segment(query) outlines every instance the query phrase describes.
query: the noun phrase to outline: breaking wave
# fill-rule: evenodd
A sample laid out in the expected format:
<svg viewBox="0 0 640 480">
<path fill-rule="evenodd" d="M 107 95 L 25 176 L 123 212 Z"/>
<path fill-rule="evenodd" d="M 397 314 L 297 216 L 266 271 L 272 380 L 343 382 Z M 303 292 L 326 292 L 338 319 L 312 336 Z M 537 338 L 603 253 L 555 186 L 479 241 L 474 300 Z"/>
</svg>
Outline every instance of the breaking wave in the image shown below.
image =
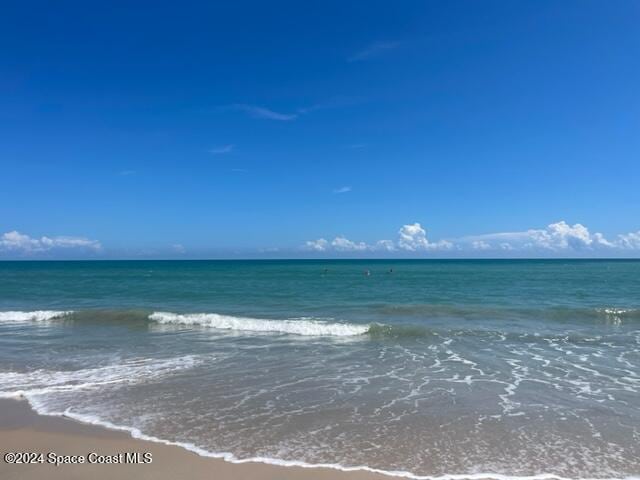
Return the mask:
<svg viewBox="0 0 640 480">
<path fill-rule="evenodd" d="M 346 337 L 362 335 L 369 331 L 370 325 L 362 324 L 334 323 L 311 319 L 271 320 L 233 316 L 210 313 L 181 314 L 166 312 L 155 312 L 149 315 L 149 319 L 161 324 L 195 325 L 224 330 L 246 331 L 264 333 L 282 333 L 306 336 L 325 336 Z"/>
<path fill-rule="evenodd" d="M 10 311 L 0 312 L 0 322 L 14 322 L 37 321 L 46 321 L 64 317 L 74 312 L 71 311 L 36 310 L 38 311 Z"/>
</svg>

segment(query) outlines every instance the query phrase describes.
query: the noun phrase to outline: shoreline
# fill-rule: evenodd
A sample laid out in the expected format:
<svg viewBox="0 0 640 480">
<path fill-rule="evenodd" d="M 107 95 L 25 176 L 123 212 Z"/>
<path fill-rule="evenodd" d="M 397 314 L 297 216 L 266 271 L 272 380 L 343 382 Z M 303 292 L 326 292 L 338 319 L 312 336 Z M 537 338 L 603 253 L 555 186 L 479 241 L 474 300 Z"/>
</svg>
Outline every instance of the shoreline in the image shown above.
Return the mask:
<svg viewBox="0 0 640 480">
<path fill-rule="evenodd" d="M 277 464 L 275 459 L 258 459 L 236 460 L 225 458 L 225 454 L 217 455 L 198 448 L 150 437 L 139 438 L 129 429 L 120 426 L 93 423 L 65 415 L 39 414 L 26 398 L 0 398 L 0 453 L 4 458 L 0 461 L 0 477 L 4 479 L 38 479 L 44 477 L 54 479 L 85 479 L 89 475 L 95 480 L 112 480 L 120 478 L 163 479 L 172 480 L 176 478 L 234 480 L 376 480 L 399 478 L 438 480 L 574 480 L 570 478 L 548 473 L 522 476 L 490 473 L 429 475 L 421 476 L 402 471 L 377 471 L 369 467 L 344 467 L 337 465 L 316 465 L 287 461 Z M 25 452 L 42 453 L 45 457 L 37 463 L 27 464 L 8 464 L 4 457 L 7 452 Z M 48 458 L 50 451 L 59 456 L 73 456 L 84 457 L 86 463 L 54 465 Z M 581 478 L 576 480 L 640 480 L 637 475 L 617 478 Z M 131 452 L 139 454 L 138 463 L 128 463 L 123 456 Z M 98 463 L 101 457 L 113 457 L 121 455 L 114 463 Z M 143 464 L 144 454 L 150 454 L 151 461 Z M 89 461 L 89 453 L 94 455 Z"/>
<path fill-rule="evenodd" d="M 85 423 L 68 417 L 41 415 L 34 410 L 26 399 L 12 399 L 2 398 L 0 402 L 0 453 L 4 456 L 8 452 L 31 452 L 44 454 L 42 463 L 22 464 L 9 464 L 3 458 L 0 462 L 0 477 L 4 479 L 34 480 L 45 477 L 53 480 L 74 479 L 112 480 L 120 478 L 163 479 L 172 480 L 176 478 L 234 480 L 332 480 L 377 480 L 393 478 L 389 476 L 360 470 L 348 472 L 324 467 L 281 466 L 258 462 L 233 463 L 220 458 L 204 456 L 179 446 L 135 438 L 128 432 Z M 48 453 L 53 452 L 58 456 L 75 456 L 84 458 L 85 463 L 56 465 L 49 462 Z M 144 461 L 143 453 L 151 453 L 151 463 L 126 463 L 125 457 L 113 457 L 132 452 L 140 454 L 139 460 Z M 121 464 L 92 463 L 110 457 Z M 89 454 L 95 454 L 89 459 Z"/>
</svg>

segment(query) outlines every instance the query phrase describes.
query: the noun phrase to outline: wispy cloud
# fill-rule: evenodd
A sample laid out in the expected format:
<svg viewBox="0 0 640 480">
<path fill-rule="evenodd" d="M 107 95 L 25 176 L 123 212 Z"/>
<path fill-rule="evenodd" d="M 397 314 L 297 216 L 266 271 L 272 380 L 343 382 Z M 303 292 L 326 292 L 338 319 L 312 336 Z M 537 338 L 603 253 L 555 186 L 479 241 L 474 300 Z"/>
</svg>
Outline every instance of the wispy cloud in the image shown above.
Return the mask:
<svg viewBox="0 0 640 480">
<path fill-rule="evenodd" d="M 362 97 L 354 96 L 338 96 L 304 107 L 299 108 L 295 111 L 302 115 L 307 114 L 321 110 L 327 110 L 351 106 L 359 104 L 365 101 Z"/>
<path fill-rule="evenodd" d="M 175 244 L 171 245 L 171 248 L 175 253 L 182 254 L 186 253 L 186 248 L 181 244 Z"/>
<path fill-rule="evenodd" d="M 299 113 L 283 113 L 272 110 L 271 109 L 255 105 L 243 104 L 236 104 L 232 106 L 232 108 L 246 113 L 250 116 L 254 118 L 266 119 L 280 121 L 290 121 L 294 120 L 298 117 Z"/>
<path fill-rule="evenodd" d="M 350 186 L 342 186 L 344 187 L 337 188 L 333 190 L 333 193 L 336 194 L 340 194 L 347 193 L 352 191 L 352 187 Z"/>
<path fill-rule="evenodd" d="M 229 153 L 233 151 L 236 145 L 230 144 L 222 146 L 212 148 L 208 150 L 208 152 L 214 155 L 219 155 Z"/>
<path fill-rule="evenodd" d="M 241 103 L 218 107 L 219 110 L 233 110 L 243 112 L 253 118 L 281 121 L 293 121 L 301 117 L 318 111 L 339 108 L 356 104 L 364 101 L 362 98 L 350 96 L 339 96 L 320 102 L 297 108 L 289 112 L 281 112 L 263 106 L 251 104 Z"/>
<path fill-rule="evenodd" d="M 378 41 L 371 44 L 365 48 L 355 53 L 346 59 L 350 62 L 364 61 L 371 59 L 379 56 L 389 51 L 393 50 L 397 48 L 402 44 L 398 41 Z"/>
</svg>

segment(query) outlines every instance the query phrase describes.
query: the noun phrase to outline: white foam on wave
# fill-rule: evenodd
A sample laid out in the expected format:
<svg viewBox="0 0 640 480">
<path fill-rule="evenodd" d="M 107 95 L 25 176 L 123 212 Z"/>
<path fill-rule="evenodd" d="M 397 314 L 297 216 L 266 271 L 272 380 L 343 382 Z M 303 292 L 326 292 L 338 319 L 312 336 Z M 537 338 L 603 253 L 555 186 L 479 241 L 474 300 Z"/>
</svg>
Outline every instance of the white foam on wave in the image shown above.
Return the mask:
<svg viewBox="0 0 640 480">
<path fill-rule="evenodd" d="M 74 312 L 71 311 L 36 310 L 38 311 L 8 311 L 0 312 L 0 322 L 16 322 L 39 321 L 46 321 L 66 316 Z"/>
<path fill-rule="evenodd" d="M 55 412 L 49 411 L 27 396 L 27 399 L 32 407 L 38 414 L 51 416 L 66 417 L 87 424 L 94 425 L 113 430 L 129 433 L 133 438 L 171 446 L 179 447 L 205 457 L 221 459 L 233 464 L 260 463 L 285 467 L 312 468 L 320 468 L 331 469 L 346 472 L 354 472 L 363 471 L 391 477 L 404 478 L 415 480 L 640 480 L 640 476 L 615 477 L 603 478 L 581 477 L 571 478 L 549 473 L 541 473 L 527 476 L 492 473 L 454 474 L 432 475 L 421 475 L 406 471 L 398 470 L 387 470 L 365 466 L 346 466 L 338 464 L 322 463 L 313 464 L 301 461 L 285 460 L 268 457 L 261 457 L 239 458 L 229 452 L 215 452 L 209 451 L 189 442 L 176 442 L 145 434 L 139 428 L 118 425 L 95 416 L 82 414 L 74 412 L 69 408 L 61 412 Z"/>
<path fill-rule="evenodd" d="M 161 324 L 198 325 L 217 329 L 267 333 L 282 333 L 306 336 L 329 336 L 344 337 L 361 335 L 368 332 L 370 325 L 331 323 L 325 321 L 304 319 L 294 320 L 271 320 L 233 316 L 210 313 L 178 314 L 169 312 L 154 312 L 148 318 Z"/>
<path fill-rule="evenodd" d="M 47 394 L 96 389 L 105 385 L 122 384 L 134 384 L 139 382 L 157 378 L 167 374 L 191 368 L 202 362 L 205 359 L 192 355 L 160 360 L 144 359 L 135 359 L 119 364 L 84 369 L 64 371 L 55 371 L 43 369 L 34 370 L 29 372 L 0 372 L 0 398 L 13 398 L 30 397 Z"/>
</svg>

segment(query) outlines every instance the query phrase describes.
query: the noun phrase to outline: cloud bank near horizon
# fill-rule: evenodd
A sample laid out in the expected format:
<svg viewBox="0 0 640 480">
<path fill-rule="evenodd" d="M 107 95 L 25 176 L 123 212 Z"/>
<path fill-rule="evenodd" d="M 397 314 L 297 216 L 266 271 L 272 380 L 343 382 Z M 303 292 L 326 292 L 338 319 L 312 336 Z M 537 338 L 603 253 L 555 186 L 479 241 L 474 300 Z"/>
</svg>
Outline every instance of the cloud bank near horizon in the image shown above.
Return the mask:
<svg viewBox="0 0 640 480">
<path fill-rule="evenodd" d="M 281 257 L 291 257 L 326 256 L 391 257 L 395 256 L 420 258 L 428 256 L 469 258 L 478 257 L 531 257 L 576 256 L 591 257 L 640 256 L 640 230 L 618 235 L 610 240 L 601 233 L 593 233 L 585 226 L 579 223 L 572 225 L 562 220 L 545 227 L 521 231 L 501 232 L 468 236 L 452 239 L 432 240 L 427 233 L 427 229 L 417 222 L 403 225 L 399 228 L 394 239 L 382 239 L 371 243 L 352 240 L 343 235 L 337 235 L 333 239 L 321 238 L 307 241 L 298 248 L 259 248 L 236 251 L 236 256 L 244 254 L 258 258 L 264 253 L 275 254 Z M 206 258 L 214 252 L 225 252 L 216 248 L 192 250 L 180 243 L 167 244 L 167 249 L 154 249 L 151 254 L 146 249 L 124 251 L 105 248 L 100 241 L 78 236 L 47 236 L 35 237 L 13 230 L 0 235 L 0 255 L 4 258 L 31 258 L 60 256 L 115 258 L 124 256 L 130 258 L 172 257 L 188 254 Z"/>
<path fill-rule="evenodd" d="M 101 242 L 83 237 L 67 236 L 59 236 L 53 237 L 43 236 L 39 238 L 34 238 L 14 230 L 0 235 L 0 252 L 12 252 L 24 254 L 34 254 L 61 249 L 74 249 L 87 251 L 98 252 L 102 250 Z"/>
<path fill-rule="evenodd" d="M 591 233 L 587 227 L 578 223 L 571 225 L 564 220 L 549 224 L 546 228 L 512 232 L 502 232 L 433 241 L 428 239 L 426 230 L 420 223 L 406 224 L 399 229 L 396 240 L 380 240 L 370 244 L 363 242 L 354 242 L 341 234 L 330 241 L 324 238 L 308 241 L 302 246 L 303 250 L 315 252 L 450 252 L 466 253 L 493 252 L 508 256 L 509 252 L 522 254 L 581 253 L 603 254 L 607 252 L 618 253 L 640 251 L 640 231 L 617 235 L 616 239 L 608 240 L 600 233 Z"/>
</svg>

